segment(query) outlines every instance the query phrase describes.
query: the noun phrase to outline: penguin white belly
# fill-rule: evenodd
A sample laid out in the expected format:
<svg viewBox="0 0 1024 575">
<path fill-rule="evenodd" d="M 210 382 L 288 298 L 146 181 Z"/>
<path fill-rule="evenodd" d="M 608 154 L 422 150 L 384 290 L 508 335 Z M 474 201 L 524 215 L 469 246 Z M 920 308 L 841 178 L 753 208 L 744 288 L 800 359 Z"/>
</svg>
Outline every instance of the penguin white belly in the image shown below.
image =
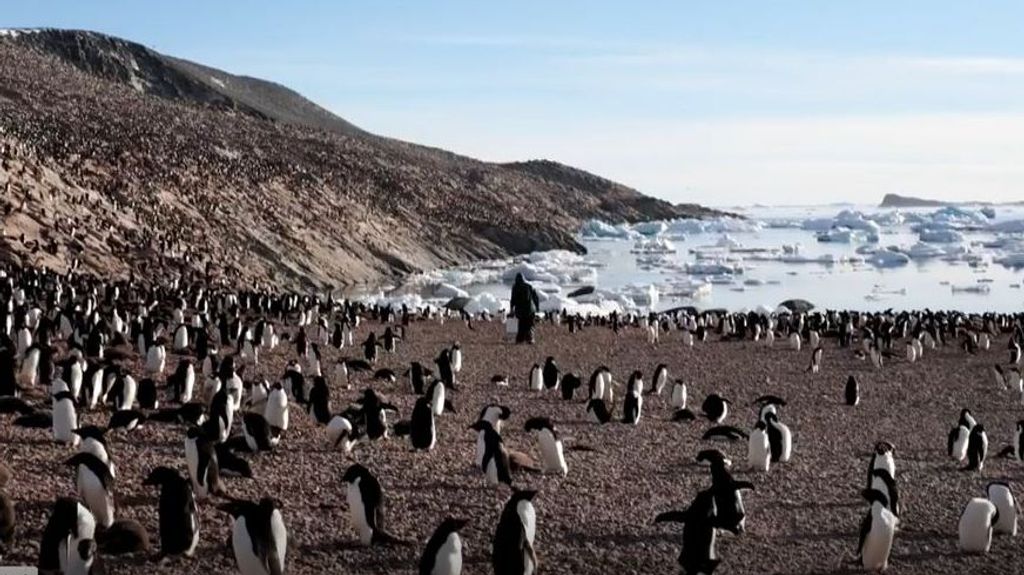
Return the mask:
<svg viewBox="0 0 1024 575">
<path fill-rule="evenodd" d="M 453 351 L 451 360 L 452 366 L 452 371 L 455 373 L 460 373 L 462 366 L 462 353 L 460 349 Z"/>
<path fill-rule="evenodd" d="M 549 430 L 545 429 L 539 433 L 539 442 L 544 462 L 545 472 L 550 473 L 558 473 L 564 476 L 567 474 L 567 466 L 564 457 L 563 445 L 561 441 L 555 439 Z"/>
<path fill-rule="evenodd" d="M 351 450 L 353 443 L 350 439 L 344 439 L 339 442 L 339 438 L 343 432 L 351 434 L 353 428 L 351 424 L 346 418 L 339 416 L 335 416 L 329 422 L 327 428 L 327 434 L 328 442 L 332 447 L 336 445 L 347 453 Z"/>
<path fill-rule="evenodd" d="M 997 488 L 994 487 L 989 489 L 989 500 L 995 505 L 999 516 L 994 528 L 995 533 L 1007 534 L 1011 536 L 1016 536 L 1018 528 L 1017 513 L 1016 504 L 1011 492 L 1005 487 L 1000 486 Z"/>
<path fill-rule="evenodd" d="M 992 531 L 991 527 L 993 517 L 996 512 L 996 506 L 985 498 L 973 498 L 967 505 L 960 518 L 958 529 L 959 537 L 959 544 L 962 551 L 969 553 L 987 553 L 990 547 Z"/>
<path fill-rule="evenodd" d="M 795 333 L 790 336 L 789 344 L 792 350 L 796 351 L 800 351 L 802 343 L 799 335 Z"/>
<path fill-rule="evenodd" d="M 487 484 L 491 486 L 497 486 L 499 482 L 497 470 L 496 458 L 493 458 L 489 461 L 488 461 L 485 473 Z"/>
<path fill-rule="evenodd" d="M 80 397 L 81 388 L 83 380 L 83 371 L 81 365 L 76 363 L 70 368 L 70 380 L 68 383 L 69 390 L 74 398 Z"/>
<path fill-rule="evenodd" d="M 134 405 L 138 387 L 136 380 L 131 375 L 125 375 L 124 380 L 122 399 L 118 409 L 125 410 L 129 410 Z"/>
<path fill-rule="evenodd" d="M 445 386 L 439 382 L 434 387 L 431 406 L 435 416 L 441 416 L 443 413 L 445 401 Z"/>
<path fill-rule="evenodd" d="M 872 507 L 870 529 L 864 541 L 861 551 L 861 559 L 863 567 L 869 571 L 881 571 L 886 569 L 892 546 L 895 529 L 895 518 L 889 510 L 876 505 Z"/>
<path fill-rule="evenodd" d="M 267 421 L 271 426 L 275 426 L 285 431 L 288 426 L 288 410 L 287 401 L 283 391 L 274 389 L 268 398 L 264 416 Z"/>
<path fill-rule="evenodd" d="M 105 528 L 109 528 L 114 523 L 114 503 L 112 495 L 106 491 L 99 479 L 83 465 L 79 465 L 77 473 L 77 486 L 78 492 L 98 524 Z"/>
<path fill-rule="evenodd" d="M 430 575 L 461 575 L 462 569 L 462 542 L 460 536 L 456 533 L 450 533 L 438 551 Z"/>
<path fill-rule="evenodd" d="M 875 459 L 874 469 L 881 469 L 886 471 L 893 477 L 895 477 L 895 466 L 893 456 L 891 451 L 887 451 Z"/>
<path fill-rule="evenodd" d="M 280 511 L 276 509 L 271 514 L 270 522 L 272 543 L 274 544 L 278 556 L 279 572 L 284 573 L 284 568 L 287 550 L 287 534 L 282 515 Z"/>
<path fill-rule="evenodd" d="M 964 426 L 960 426 L 958 430 L 958 435 L 953 445 L 952 458 L 956 461 L 962 461 L 966 458 L 969 441 L 969 430 Z"/>
<path fill-rule="evenodd" d="M 366 513 L 360 490 L 358 486 L 360 479 L 355 480 L 357 481 L 347 484 L 347 500 L 349 507 L 351 520 L 360 540 L 363 545 L 370 545 L 372 541 L 373 531 L 367 522 Z"/>
<path fill-rule="evenodd" d="M 79 444 L 80 437 L 72 431 L 77 428 L 77 415 L 73 405 L 70 400 L 61 400 L 56 403 L 53 410 L 52 415 L 54 439 L 59 442 L 76 446 Z"/>
<path fill-rule="evenodd" d="M 232 530 L 232 544 L 239 571 L 243 575 L 269 575 L 269 571 L 266 568 L 260 557 L 255 554 L 253 550 L 252 538 L 248 531 L 246 519 L 243 515 L 234 520 L 234 524 Z"/>
<path fill-rule="evenodd" d="M 780 423 L 776 423 L 781 435 L 782 448 L 779 460 L 781 462 L 789 462 L 792 452 L 792 434 L 789 428 L 784 424 Z"/>
<path fill-rule="evenodd" d="M 174 348 L 179 351 L 186 350 L 189 346 L 187 329 L 183 327 L 178 329 L 175 335 L 174 344 Z"/>
<path fill-rule="evenodd" d="M 527 501 L 520 501 L 517 505 L 516 510 L 522 524 L 525 537 L 530 546 L 533 547 L 536 530 L 536 514 L 535 509 L 531 502 Z M 536 571 L 536 566 L 528 553 L 524 557 L 524 575 L 531 575 Z"/>
<path fill-rule="evenodd" d="M 748 464 L 751 469 L 768 472 L 770 465 L 770 446 L 767 434 L 763 431 L 758 429 L 754 431 L 749 435 L 748 448 Z"/>
<path fill-rule="evenodd" d="M 682 409 L 686 407 L 687 397 L 687 390 L 685 384 L 679 383 L 673 386 L 673 389 L 671 401 L 671 407 L 678 409 Z"/>
<path fill-rule="evenodd" d="M 810 331 L 809 343 L 811 348 L 817 348 L 820 342 L 820 337 L 817 331 Z"/>
<path fill-rule="evenodd" d="M 194 393 L 195 375 L 194 369 L 190 366 L 187 370 L 184 377 L 183 388 L 181 399 L 181 403 L 187 403 L 191 401 Z"/>
<path fill-rule="evenodd" d="M 541 373 L 539 369 L 535 369 L 531 371 L 530 384 L 530 391 L 540 391 L 543 387 L 543 381 Z"/>
<path fill-rule="evenodd" d="M 189 514 L 189 525 L 192 538 L 189 546 L 184 553 L 187 557 L 191 557 L 198 546 L 199 540 L 199 518 L 197 506 L 193 500 Z"/>
<path fill-rule="evenodd" d="M 206 488 L 197 481 L 198 467 L 198 451 L 195 440 L 190 439 L 186 439 L 185 444 L 185 449 L 187 468 L 196 497 L 201 499 L 206 497 L 207 493 Z"/>
</svg>

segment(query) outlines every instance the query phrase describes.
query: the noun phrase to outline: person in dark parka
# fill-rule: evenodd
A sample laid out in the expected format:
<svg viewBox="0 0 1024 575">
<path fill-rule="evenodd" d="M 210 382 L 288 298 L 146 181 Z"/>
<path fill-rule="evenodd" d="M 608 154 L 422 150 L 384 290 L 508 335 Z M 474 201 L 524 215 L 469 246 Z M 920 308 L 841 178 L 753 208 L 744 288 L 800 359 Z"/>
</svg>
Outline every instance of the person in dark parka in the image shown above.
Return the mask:
<svg viewBox="0 0 1024 575">
<path fill-rule="evenodd" d="M 534 343 L 534 331 L 535 316 L 539 308 L 539 299 L 536 291 L 524 278 L 520 272 L 516 275 L 515 282 L 512 288 L 510 302 L 510 311 L 518 320 L 518 330 L 515 343 Z"/>
</svg>

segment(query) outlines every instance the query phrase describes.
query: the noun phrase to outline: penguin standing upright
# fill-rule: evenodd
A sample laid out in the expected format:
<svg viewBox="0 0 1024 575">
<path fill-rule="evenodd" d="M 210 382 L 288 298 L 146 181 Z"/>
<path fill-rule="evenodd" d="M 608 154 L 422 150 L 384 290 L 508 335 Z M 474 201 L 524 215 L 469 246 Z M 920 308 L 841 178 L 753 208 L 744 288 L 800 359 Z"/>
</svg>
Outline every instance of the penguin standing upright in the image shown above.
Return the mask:
<svg viewBox="0 0 1024 575">
<path fill-rule="evenodd" d="M 714 495 L 711 489 L 700 491 L 685 511 L 672 511 L 660 513 L 655 519 L 655 523 L 671 522 L 684 524 L 682 549 L 677 560 L 685 575 L 712 574 L 720 562 L 715 549 L 717 512 Z"/>
<path fill-rule="evenodd" d="M 706 397 L 702 405 L 702 411 L 707 419 L 716 424 L 722 423 L 728 414 L 728 407 L 729 401 L 717 394 L 713 393 Z"/>
<path fill-rule="evenodd" d="M 528 376 L 529 388 L 532 391 L 541 391 L 543 388 L 543 380 L 542 369 L 539 364 L 534 364 L 531 369 Z"/>
<path fill-rule="evenodd" d="M 98 525 L 108 529 L 114 522 L 114 506 L 113 489 L 114 479 L 107 464 L 92 453 L 80 452 L 68 459 L 65 464 L 76 468 L 76 487 L 79 496 L 93 515 Z"/>
<path fill-rule="evenodd" d="M 995 504 L 987 499 L 983 498 L 973 498 L 968 503 L 960 517 L 958 527 L 959 543 L 960 549 L 966 553 L 983 554 L 988 552 L 991 544 L 993 528 L 998 520 L 999 513 Z"/>
<path fill-rule="evenodd" d="M 425 377 L 428 373 L 420 362 L 412 362 L 408 371 L 412 393 L 417 395 L 421 395 L 424 393 L 425 383 Z"/>
<path fill-rule="evenodd" d="M 534 544 L 536 533 L 536 511 L 532 501 L 537 491 L 515 491 L 503 509 L 495 533 L 492 546 L 492 564 L 495 575 L 532 575 L 537 571 L 538 559 Z"/>
<path fill-rule="evenodd" d="M 969 442 L 971 431 L 976 424 L 976 422 L 969 410 L 963 409 L 957 424 L 950 432 L 947 439 L 947 453 L 954 461 L 963 461 L 967 456 Z"/>
<path fill-rule="evenodd" d="M 652 383 L 650 391 L 651 394 L 660 395 L 668 381 L 668 369 L 666 364 L 662 363 L 655 368 L 652 378 Z"/>
<path fill-rule="evenodd" d="M 160 487 L 158 510 L 158 517 L 160 541 L 160 552 L 162 556 L 183 554 L 190 558 L 198 546 L 200 525 L 198 509 L 193 491 L 189 481 L 181 476 L 178 471 L 168 467 L 158 467 L 153 469 L 144 481 L 143 485 Z"/>
<path fill-rule="evenodd" d="M 491 403 L 483 407 L 478 418 L 480 420 L 484 420 L 491 424 L 495 431 L 501 433 L 503 423 L 511 417 L 511 410 L 506 406 L 495 403 Z"/>
<path fill-rule="evenodd" d="M 774 412 L 770 412 L 765 414 L 764 420 L 767 425 L 767 433 L 770 445 L 772 462 L 788 462 L 790 458 L 792 449 L 792 437 L 790 429 L 778 419 L 778 415 Z"/>
<path fill-rule="evenodd" d="M 461 575 L 463 559 L 463 546 L 459 531 L 467 525 L 467 521 L 448 517 L 444 520 L 435 531 L 427 543 L 420 561 L 418 575 Z"/>
<path fill-rule="evenodd" d="M 968 441 L 967 450 L 967 454 L 968 464 L 961 470 L 970 471 L 979 471 L 983 468 L 988 449 L 988 439 L 983 425 L 978 422 L 971 430 Z"/>
<path fill-rule="evenodd" d="M 874 447 L 868 469 L 868 483 L 869 489 L 872 482 L 872 472 L 878 469 L 885 470 L 890 476 L 895 477 L 895 465 L 894 458 L 895 448 L 891 443 L 882 441 L 877 443 Z"/>
<path fill-rule="evenodd" d="M 77 446 L 79 442 L 80 438 L 74 431 L 78 426 L 78 417 L 76 412 L 74 400 L 69 391 L 65 391 L 57 393 L 53 396 L 52 425 L 54 440 L 60 443 L 69 444 L 73 446 Z"/>
<path fill-rule="evenodd" d="M 490 423 L 484 420 L 479 420 L 469 427 L 478 432 L 477 446 L 478 450 L 478 462 L 481 470 L 485 475 L 488 485 L 496 486 L 502 483 L 512 486 L 509 456 L 504 446 L 500 435 Z"/>
<path fill-rule="evenodd" d="M 844 394 L 845 402 L 847 406 L 854 406 L 858 405 L 860 399 L 859 396 L 859 388 L 858 383 L 854 376 L 850 375 L 846 383 Z"/>
<path fill-rule="evenodd" d="M 410 436 L 410 440 L 414 449 L 423 450 L 432 450 L 436 443 L 436 428 L 434 418 L 434 412 L 432 408 L 430 398 L 421 395 L 416 401 L 411 417 Z"/>
<path fill-rule="evenodd" d="M 866 489 L 861 494 L 870 504 L 870 509 L 861 524 L 858 548 L 858 554 L 861 563 L 865 570 L 875 572 L 882 572 L 887 568 L 896 526 L 896 519 L 888 507 L 888 501 L 883 493 L 876 490 Z"/>
<path fill-rule="evenodd" d="M 687 387 L 684 381 L 680 379 L 676 379 L 673 383 L 670 403 L 672 407 L 678 410 L 686 408 L 687 398 Z"/>
<path fill-rule="evenodd" d="M 428 387 L 428 395 L 431 407 L 435 416 L 441 416 L 444 412 L 446 400 L 446 387 L 443 381 L 439 380 L 433 380 Z"/>
<path fill-rule="evenodd" d="M 808 369 L 813 375 L 819 373 L 820 369 L 823 352 L 823 348 L 820 346 L 814 348 L 811 356 L 811 360 Z"/>
<path fill-rule="evenodd" d="M 989 482 L 986 488 L 986 494 L 988 498 L 995 506 L 997 510 L 997 520 L 993 527 L 994 533 L 1010 535 L 1012 537 L 1016 536 L 1018 527 L 1017 514 L 1017 504 L 1008 483 L 1001 481 Z"/>
<path fill-rule="evenodd" d="M 634 425 L 638 425 L 641 415 L 643 401 L 642 390 L 643 384 L 641 371 L 634 371 L 631 375 L 627 383 L 623 406 L 623 423 Z"/>
<path fill-rule="evenodd" d="M 218 507 L 232 516 L 232 547 L 240 575 L 278 575 L 284 573 L 287 544 L 287 534 L 282 515 L 275 501 L 265 497 L 258 503 L 241 500 L 234 500 Z"/>
<path fill-rule="evenodd" d="M 559 370 L 553 357 L 550 356 L 546 358 L 542 373 L 544 389 L 550 390 L 557 387 L 559 380 Z"/>
<path fill-rule="evenodd" d="M 287 395 L 280 382 L 273 384 L 267 399 L 263 414 L 269 425 L 276 427 L 282 430 L 287 430 L 289 422 L 289 408 Z"/>
<path fill-rule="evenodd" d="M 455 341 L 450 351 L 452 373 L 457 374 L 461 372 L 463 365 L 463 353 L 459 343 Z"/>
<path fill-rule="evenodd" d="M 566 477 L 568 469 L 565 459 L 563 445 L 552 422 L 547 417 L 535 417 L 528 420 L 525 425 L 525 430 L 529 432 L 536 432 L 544 466 L 545 473 L 555 473 Z"/>
<path fill-rule="evenodd" d="M 611 419 L 612 415 L 603 399 L 595 398 L 588 401 L 586 405 L 586 412 L 589 414 L 591 421 L 600 424 L 608 423 Z"/>
<path fill-rule="evenodd" d="M 199 427 L 190 427 L 187 432 L 185 442 L 186 462 L 194 493 L 198 500 L 203 500 L 212 494 L 219 493 L 219 469 L 214 446 L 214 441 L 206 436 Z"/>
<path fill-rule="evenodd" d="M 368 546 L 373 544 L 397 542 L 395 538 L 384 531 L 383 519 L 384 507 L 384 496 L 382 488 L 378 480 L 367 468 L 357 463 L 346 469 L 342 479 L 346 486 L 346 497 L 349 508 L 350 517 L 359 537 L 361 544 Z"/>
<path fill-rule="evenodd" d="M 37 565 L 40 572 L 49 573 L 67 573 L 69 565 L 69 553 L 76 548 L 80 541 L 93 539 L 96 528 L 95 519 L 87 508 L 73 498 L 63 497 L 56 500 L 42 535 Z"/>
<path fill-rule="evenodd" d="M 362 412 L 365 423 L 367 437 L 372 440 L 376 440 L 382 438 L 386 439 L 388 435 L 387 415 L 387 411 L 398 412 L 397 407 L 383 400 L 374 390 L 367 388 L 364 392 L 363 396 L 360 402 Z"/>
<path fill-rule="evenodd" d="M 753 431 L 748 435 L 748 464 L 751 469 L 766 472 L 770 469 L 771 453 L 766 421 L 758 420 Z"/>
</svg>

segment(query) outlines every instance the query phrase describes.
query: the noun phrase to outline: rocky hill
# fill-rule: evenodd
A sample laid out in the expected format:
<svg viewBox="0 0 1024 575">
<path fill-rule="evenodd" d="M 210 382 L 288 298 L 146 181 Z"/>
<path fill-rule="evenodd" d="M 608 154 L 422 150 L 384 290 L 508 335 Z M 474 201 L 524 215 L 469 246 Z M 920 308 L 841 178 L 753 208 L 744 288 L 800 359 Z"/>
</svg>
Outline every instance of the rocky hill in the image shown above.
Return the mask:
<svg viewBox="0 0 1024 575">
<path fill-rule="evenodd" d="M 232 282 L 272 281 L 285 286 L 322 287 L 381 280 L 415 270 L 542 249 L 581 249 L 573 237 L 581 222 L 592 217 L 614 222 L 673 217 L 700 217 L 714 212 L 695 206 L 675 206 L 582 171 L 547 162 L 498 165 L 369 134 L 283 87 L 166 56 L 134 43 L 91 32 L 42 30 L 0 32 L 0 177 L 1 257 L 64 269 L 76 261 L 86 270 L 120 277 L 134 272 L 141 280 L 156 273 L 180 272 L 185 278 L 217 278 Z"/>
<path fill-rule="evenodd" d="M 941 207 L 952 204 L 941 201 L 894 194 L 890 193 L 885 195 L 879 207 Z"/>
</svg>

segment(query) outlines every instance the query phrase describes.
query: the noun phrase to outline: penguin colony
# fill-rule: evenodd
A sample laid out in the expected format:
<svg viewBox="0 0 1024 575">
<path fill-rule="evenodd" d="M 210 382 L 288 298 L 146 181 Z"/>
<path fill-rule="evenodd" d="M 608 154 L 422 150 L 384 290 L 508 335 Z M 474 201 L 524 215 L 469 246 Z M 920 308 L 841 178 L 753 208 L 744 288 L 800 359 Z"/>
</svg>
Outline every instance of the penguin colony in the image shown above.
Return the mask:
<svg viewBox="0 0 1024 575">
<path fill-rule="evenodd" d="M 327 554 L 338 572 L 448 574 L 469 573 L 612 572 L 616 561 L 643 573 L 791 572 L 785 548 L 771 556 L 773 564 L 740 562 L 745 547 L 785 546 L 769 528 L 780 505 L 804 508 L 802 532 L 838 541 L 847 551 L 817 557 L 816 568 L 883 571 L 895 563 L 907 572 L 944 572 L 941 553 L 929 558 L 916 550 L 923 533 L 944 532 L 937 540 L 977 568 L 1012 569 L 999 563 L 1017 551 L 1016 483 L 1024 456 L 1024 416 L 1006 426 L 1007 413 L 1024 407 L 1021 371 L 1022 317 L 922 312 L 863 314 L 831 312 L 763 316 L 712 312 L 590 318 L 550 314 L 540 326 L 538 346 L 503 344 L 501 318 L 457 316 L 442 310 L 378 307 L 325 297 L 130 282 L 111 283 L 35 270 L 6 270 L 0 278 L 0 412 L 5 444 L 0 479 L 0 563 L 37 565 L 41 572 L 98 573 L 108 564 L 123 572 L 239 572 L 243 575 L 317 571 L 306 562 Z M 957 399 L 944 420 L 892 423 L 901 417 L 893 379 L 908 378 L 928 395 Z M 626 465 L 614 470 L 613 495 L 580 511 L 579 500 L 598 497 L 610 458 L 642 451 L 641 441 L 666 442 L 670 459 L 633 465 L 662 472 L 655 480 Z M 803 417 L 822 417 L 867 439 L 852 453 L 835 453 L 830 436 L 801 433 Z M 977 373 L 968 389 L 950 391 L 931 361 L 966 363 Z M 633 350 L 628 358 L 560 352 L 588 335 L 605 346 Z M 944 483 L 946 525 L 925 524 L 929 484 Z M 765 367 L 762 371 L 708 363 L 701 355 L 714 347 Z M 846 510 L 843 524 L 821 523 L 814 515 L 829 506 Z M 476 352 L 499 345 L 506 360 L 481 365 Z M 22 455 L 34 444 L 53 458 L 31 462 Z M 53 476 L 44 496 L 35 490 L 43 466 Z M 790 494 L 808 493 L 798 482 L 811 479 L 814 489 L 797 504 Z M 615 559 L 594 553 L 608 544 L 620 547 Z M 308 457 L 317 461 L 314 469 L 295 465 Z M 925 446 L 905 460 L 906 445 Z M 572 547 L 562 537 L 591 542 Z"/>
</svg>

